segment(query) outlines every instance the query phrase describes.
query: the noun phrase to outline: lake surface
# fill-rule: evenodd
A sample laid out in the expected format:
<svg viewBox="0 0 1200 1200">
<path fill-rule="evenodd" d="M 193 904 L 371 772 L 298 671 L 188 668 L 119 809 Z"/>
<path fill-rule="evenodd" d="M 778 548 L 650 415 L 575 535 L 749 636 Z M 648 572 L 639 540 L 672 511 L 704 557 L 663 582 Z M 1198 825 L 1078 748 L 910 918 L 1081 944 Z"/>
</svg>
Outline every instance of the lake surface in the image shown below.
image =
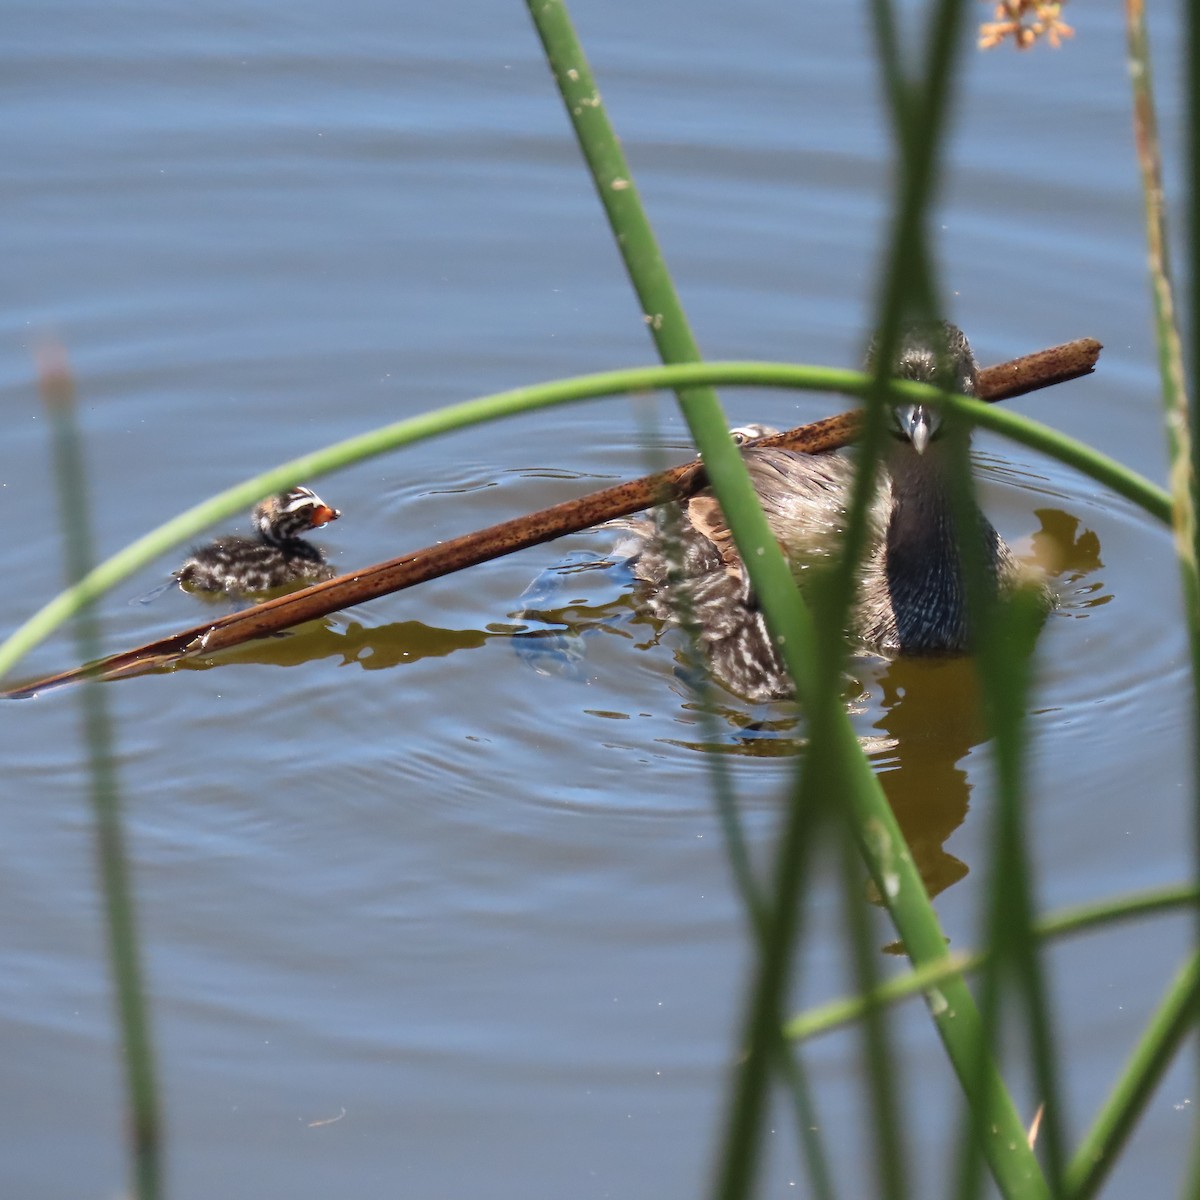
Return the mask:
<svg viewBox="0 0 1200 1200">
<path fill-rule="evenodd" d="M 674 640 L 637 621 L 619 572 L 559 575 L 585 656 L 566 665 L 509 636 L 526 587 L 547 569 L 612 545 L 596 533 L 527 552 L 352 611 L 225 661 L 109 687 L 168 1117 L 173 1197 L 690 1197 L 706 1193 L 736 1040 L 748 943 L 708 782 L 707 756 L 719 751 L 732 774 L 755 856 L 765 862 L 789 783 L 793 712 L 726 699 L 716 734 L 699 721 Z M 648 339 L 522 4 L 271 3 L 94 6 L 65 0 L 9 12 L 2 67 L 5 303 L 0 350 L 6 433 L 0 461 L 4 633 L 57 591 L 63 572 L 46 422 L 36 399 L 32 351 L 50 335 L 64 342 L 77 377 L 98 551 L 107 554 L 207 495 L 296 455 L 407 415 L 524 383 L 654 360 Z M 574 15 L 705 354 L 854 365 L 871 321 L 893 172 L 864 11 L 853 7 L 580 2 Z M 1082 335 L 1106 344 L 1098 374 L 1015 404 L 1161 480 L 1164 456 L 1122 33 L 1117 13 L 1083 8 L 1064 51 L 967 53 L 934 233 L 948 308 L 986 365 Z M 984 504 L 1005 537 L 1087 535 L 1041 639 L 1032 719 L 1032 824 L 1040 903 L 1047 909 L 1188 877 L 1187 655 L 1169 537 L 1139 513 L 1053 462 L 982 435 L 977 441 Z M 4 1194 L 24 1197 L 113 1196 L 122 1185 L 121 1100 L 76 695 L 66 690 L 0 708 L 5 803 L 0 808 L 0 1017 Z M 346 515 L 319 538 L 346 571 L 644 472 L 648 403 L 611 399 L 435 440 L 312 483 Z M 989 748 L 964 710 L 962 664 L 885 666 L 861 659 L 856 717 L 916 847 L 953 946 L 976 945 L 994 804 Z M 1068 1073 L 1069 1130 L 1081 1132 L 1187 945 L 1187 923 L 1172 917 L 1059 944 L 1048 956 Z M 856 1037 L 823 1038 L 806 1053 L 845 1195 L 871 1195 Z M 925 1162 L 917 1183 L 939 1195 L 956 1089 L 922 1008 L 901 1009 L 896 1034 L 915 1089 L 906 1115 Z M 1177 1066 L 1159 1088 L 1111 1192 L 1171 1195 L 1190 1131 L 1191 1076 Z M 809 935 L 796 973 L 798 1006 L 846 989 L 838 878 L 822 864 L 808 886 Z M 130 605 L 178 563 L 173 559 L 132 580 L 101 607 L 107 649 L 120 649 L 201 620 L 195 600 L 174 590 L 148 606 Z M 730 417 L 791 425 L 842 408 L 834 397 L 728 393 Z M 805 1194 L 803 1170 L 785 1120 L 770 1140 L 766 1195 Z M 650 442 L 679 461 L 691 454 L 681 420 L 663 403 Z M 1168 151 L 1179 144 L 1178 91 L 1164 57 L 1158 96 Z M 64 634 L 29 656 L 22 675 L 70 666 L 74 649 Z M 1154 30 L 1162 50 L 1177 43 L 1171 15 Z M 1023 1113 L 1038 1103 L 1013 1063 Z"/>
</svg>

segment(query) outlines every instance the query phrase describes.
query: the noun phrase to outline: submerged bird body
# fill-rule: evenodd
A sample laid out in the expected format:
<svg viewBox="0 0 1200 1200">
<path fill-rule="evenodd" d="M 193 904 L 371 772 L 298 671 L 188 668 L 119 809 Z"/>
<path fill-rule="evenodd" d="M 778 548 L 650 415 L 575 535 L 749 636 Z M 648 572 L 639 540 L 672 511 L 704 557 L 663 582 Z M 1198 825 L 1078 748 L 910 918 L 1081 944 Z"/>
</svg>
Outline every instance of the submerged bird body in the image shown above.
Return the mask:
<svg viewBox="0 0 1200 1200">
<path fill-rule="evenodd" d="M 298 487 L 260 502 L 250 516 L 258 537 L 226 535 L 195 551 L 175 574 L 181 586 L 191 590 L 245 594 L 261 593 L 297 583 L 310 583 L 334 577 L 335 571 L 327 565 L 322 551 L 299 535 L 339 518 L 339 511 L 328 506 L 308 487 Z"/>
<path fill-rule="evenodd" d="M 868 516 L 866 548 L 848 633 L 860 646 L 886 655 L 960 653 L 968 650 L 970 635 L 960 546 L 965 537 L 979 537 L 989 586 L 1004 593 L 1021 581 L 1023 569 L 981 511 L 973 506 L 960 537 L 947 470 L 947 448 L 936 411 L 920 405 L 895 408 L 892 444 L 886 454 Z M 719 505 L 711 494 L 701 493 L 657 522 L 633 564 L 634 573 L 648 584 L 647 607 L 660 620 L 689 614 L 716 677 L 752 700 L 790 695 L 792 686 L 775 650 Z M 856 470 L 852 459 L 839 455 L 812 456 L 784 449 L 751 447 L 744 453 L 747 469 L 770 526 L 797 576 L 839 550 Z M 977 368 L 966 339 L 956 327 L 938 322 L 908 329 L 893 369 L 898 378 L 931 383 L 969 396 L 976 393 Z"/>
</svg>

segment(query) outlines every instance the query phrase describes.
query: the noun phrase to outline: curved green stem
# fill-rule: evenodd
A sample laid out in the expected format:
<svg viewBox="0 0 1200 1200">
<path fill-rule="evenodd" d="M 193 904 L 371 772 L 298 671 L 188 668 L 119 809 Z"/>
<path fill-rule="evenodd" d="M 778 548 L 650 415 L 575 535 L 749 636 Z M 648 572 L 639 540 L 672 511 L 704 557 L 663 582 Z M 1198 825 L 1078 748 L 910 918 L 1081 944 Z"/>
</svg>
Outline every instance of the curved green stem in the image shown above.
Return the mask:
<svg viewBox="0 0 1200 1200">
<path fill-rule="evenodd" d="M 869 377 L 855 371 L 776 363 L 720 362 L 625 369 L 571 378 L 493 394 L 396 422 L 284 463 L 196 505 L 133 542 L 89 572 L 80 583 L 54 597 L 0 644 L 0 677 L 82 607 L 174 547 L 193 538 L 215 522 L 242 511 L 263 496 L 430 437 L 523 412 L 584 400 L 706 383 L 833 392 L 859 397 L 870 384 Z M 936 398 L 966 413 L 974 422 L 1062 461 L 1143 508 L 1161 522 L 1170 523 L 1171 503 L 1164 491 L 1116 461 L 1028 418 L 971 400 L 945 395 L 918 383 L 893 384 L 894 395 L 916 399 Z"/>
<path fill-rule="evenodd" d="M 1195 1030 L 1197 1010 L 1200 1005 L 1200 952 L 1190 957 L 1174 978 L 1162 1002 L 1148 1021 L 1118 1080 L 1071 1162 L 1066 1174 L 1067 1195 L 1073 1200 L 1088 1200 L 1097 1194 L 1115 1165 L 1120 1152 L 1149 1101 L 1155 1087 L 1170 1065 L 1183 1038 Z"/>
<path fill-rule="evenodd" d="M 792 1018 L 785 1026 L 785 1035 L 796 1040 L 807 1040 L 835 1030 L 859 1019 L 872 1007 L 892 1004 L 929 992 L 954 975 L 977 970 L 989 961 L 990 951 L 976 951 L 953 955 L 942 962 L 919 968 L 885 982 L 871 993 L 840 998 L 814 1007 Z M 1200 890 L 1190 885 L 1155 890 L 1064 910 L 1041 919 L 1032 926 L 1031 933 L 1038 938 L 1055 938 L 1084 932 L 1118 922 L 1196 905 L 1200 898 Z"/>
</svg>

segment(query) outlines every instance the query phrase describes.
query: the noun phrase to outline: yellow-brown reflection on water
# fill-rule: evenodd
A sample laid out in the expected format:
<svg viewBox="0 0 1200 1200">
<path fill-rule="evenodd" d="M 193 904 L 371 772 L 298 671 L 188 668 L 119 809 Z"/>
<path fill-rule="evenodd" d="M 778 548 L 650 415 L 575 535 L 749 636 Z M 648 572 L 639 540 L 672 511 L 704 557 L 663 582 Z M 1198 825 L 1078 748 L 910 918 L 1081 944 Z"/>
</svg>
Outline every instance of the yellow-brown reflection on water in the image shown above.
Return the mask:
<svg viewBox="0 0 1200 1200">
<path fill-rule="evenodd" d="M 1083 576 L 1103 567 L 1098 536 L 1093 530 L 1082 528 L 1078 518 L 1060 509 L 1040 508 L 1035 511 L 1041 526 L 1031 537 L 1031 548 L 1028 559 L 1038 566 L 1048 577 L 1059 581 L 1060 586 L 1070 586 L 1079 582 Z M 1090 604 L 1105 603 L 1112 597 L 1105 595 Z M 1102 586 L 1097 580 L 1092 586 L 1092 590 L 1097 590 Z"/>
<path fill-rule="evenodd" d="M 883 748 L 869 755 L 903 831 L 928 892 L 933 897 L 968 874 L 968 865 L 945 849 L 945 843 L 967 816 L 971 786 L 963 761 L 985 738 L 973 660 L 957 658 L 934 660 L 901 659 L 888 664 L 878 677 L 881 713 L 873 726 L 884 734 Z"/>
<path fill-rule="evenodd" d="M 971 867 L 947 849 L 945 845 L 967 816 L 973 783 L 966 766 L 972 750 L 987 741 L 974 658 L 941 658 L 903 658 L 888 662 L 857 660 L 862 682 L 855 681 L 846 696 L 848 708 L 859 723 L 859 743 L 874 767 L 908 843 L 927 890 L 932 897 L 965 878 Z M 1103 567 L 1099 537 L 1072 515 L 1059 509 L 1041 508 L 1036 513 L 1040 524 L 1022 557 L 1045 572 L 1058 596 L 1058 612 L 1080 618 L 1113 598 L 1094 573 Z M 791 706 L 771 705 L 765 718 L 762 707 L 752 712 L 722 691 L 722 701 L 713 710 L 718 719 L 736 731 L 730 740 L 698 742 L 674 740 L 672 744 L 712 753 L 725 753 L 747 758 L 782 758 L 800 753 L 804 743 L 803 722 Z"/>
<path fill-rule="evenodd" d="M 449 629 L 432 626 L 419 621 L 402 621 L 379 626 L 367 626 L 352 620 L 342 629 L 332 620 L 328 619 L 305 626 L 279 637 L 258 640 L 209 658 L 199 657 L 186 659 L 168 669 L 204 670 L 236 663 L 284 666 L 295 666 L 330 657 L 340 658 L 345 665 L 354 664 L 368 670 L 386 669 L 422 659 L 446 656 L 460 650 L 477 649 L 498 634 L 472 629 Z"/>
<path fill-rule="evenodd" d="M 859 742 L 871 762 L 912 851 L 915 862 L 931 897 L 967 876 L 968 865 L 945 849 L 946 842 L 967 816 L 971 786 L 964 763 L 971 750 L 986 739 L 973 660 L 964 658 L 897 660 L 880 666 L 869 686 L 869 693 L 851 706 L 856 713 L 873 719 L 870 728 L 879 733 L 860 735 Z M 739 728 L 734 740 L 725 743 L 673 741 L 677 746 L 750 758 L 779 758 L 797 755 L 803 748 L 802 722 L 794 712 L 781 712 L 778 720 L 748 721 L 745 714 L 728 705 L 721 705 L 715 715 Z"/>
</svg>

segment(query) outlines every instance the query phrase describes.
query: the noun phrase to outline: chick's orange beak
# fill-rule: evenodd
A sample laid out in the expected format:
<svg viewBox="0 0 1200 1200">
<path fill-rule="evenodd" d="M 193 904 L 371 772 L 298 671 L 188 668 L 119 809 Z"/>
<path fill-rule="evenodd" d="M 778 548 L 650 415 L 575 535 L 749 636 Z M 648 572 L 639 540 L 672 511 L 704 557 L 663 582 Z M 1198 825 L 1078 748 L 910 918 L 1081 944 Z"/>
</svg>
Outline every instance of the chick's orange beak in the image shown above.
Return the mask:
<svg viewBox="0 0 1200 1200">
<path fill-rule="evenodd" d="M 339 510 L 330 507 L 323 504 L 313 508 L 311 516 L 311 528 L 319 528 L 330 522 L 339 518 L 341 514 Z"/>
</svg>

